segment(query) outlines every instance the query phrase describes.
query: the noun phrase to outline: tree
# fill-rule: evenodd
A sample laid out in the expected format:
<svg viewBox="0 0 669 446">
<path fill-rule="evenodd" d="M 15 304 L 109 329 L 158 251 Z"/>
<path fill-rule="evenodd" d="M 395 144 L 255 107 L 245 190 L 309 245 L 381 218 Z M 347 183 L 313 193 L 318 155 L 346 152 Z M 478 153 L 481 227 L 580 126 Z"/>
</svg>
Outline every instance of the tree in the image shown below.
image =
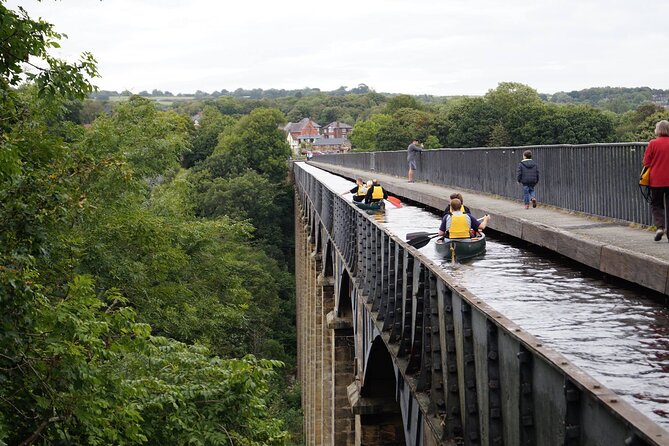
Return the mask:
<svg viewBox="0 0 669 446">
<path fill-rule="evenodd" d="M 188 168 L 193 166 L 198 162 L 202 161 L 212 154 L 218 143 L 219 135 L 223 133 L 226 129 L 230 128 L 235 124 L 236 120 L 232 117 L 228 115 L 222 115 L 214 105 L 206 105 L 203 110 L 200 121 L 200 126 L 195 131 L 195 136 L 192 140 L 192 146 L 191 151 L 184 154 L 183 159 L 183 166 Z"/>
<path fill-rule="evenodd" d="M 170 169 L 177 168 L 183 154 L 189 150 L 189 134 L 191 125 L 188 118 L 171 111 L 166 112 L 158 111 L 152 100 L 133 95 L 129 100 L 118 105 L 112 117 L 100 116 L 94 123 L 84 142 L 91 151 L 99 153 L 120 154 L 133 165 L 135 173 L 145 178 L 153 178 Z"/>
<path fill-rule="evenodd" d="M 98 75 L 95 59 L 90 53 L 83 53 L 77 63 L 71 64 L 55 58 L 49 54 L 49 50 L 60 46 L 58 41 L 64 36 L 54 31 L 52 25 L 40 19 L 36 20 L 31 19 L 23 8 L 19 7 L 18 12 L 8 9 L 0 2 L 0 86 L 0 181 L 19 173 L 23 153 L 9 135 L 11 127 L 21 119 L 15 88 L 25 79 L 34 84 L 41 98 L 82 99 L 95 89 L 89 81 Z"/>
<path fill-rule="evenodd" d="M 418 102 L 415 98 L 409 95 L 399 95 L 389 99 L 383 112 L 387 114 L 392 114 L 400 109 L 405 108 L 420 110 L 423 108 Z"/>
<path fill-rule="evenodd" d="M 482 98 L 465 98 L 456 102 L 450 107 L 446 116 L 448 129 L 448 147 L 484 147 L 488 143 L 491 130 L 497 121 L 497 117 L 492 107 Z"/>
<path fill-rule="evenodd" d="M 249 115 L 242 117 L 232 129 L 221 138 L 213 154 L 221 156 L 218 161 L 223 163 L 226 176 L 237 175 L 251 169 L 267 177 L 270 182 L 277 183 L 281 182 L 287 177 L 288 169 L 287 161 L 290 154 L 290 148 L 280 127 L 285 121 L 283 114 L 276 110 L 259 108 L 252 111 Z"/>
<path fill-rule="evenodd" d="M 390 115 L 380 114 L 375 114 L 365 121 L 358 121 L 353 127 L 350 137 L 350 139 L 354 149 L 365 151 L 373 151 L 378 150 L 377 143 L 377 137 L 380 127 L 392 123 L 392 118 Z"/>
</svg>

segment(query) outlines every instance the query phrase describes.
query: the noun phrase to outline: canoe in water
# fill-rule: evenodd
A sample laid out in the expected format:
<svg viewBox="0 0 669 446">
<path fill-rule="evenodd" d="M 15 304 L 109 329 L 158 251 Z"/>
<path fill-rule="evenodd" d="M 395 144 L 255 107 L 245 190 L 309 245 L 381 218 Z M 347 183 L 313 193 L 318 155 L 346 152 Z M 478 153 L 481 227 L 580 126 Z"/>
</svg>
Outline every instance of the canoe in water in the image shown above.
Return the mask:
<svg viewBox="0 0 669 446">
<path fill-rule="evenodd" d="M 367 204 L 363 202 L 352 202 L 359 208 L 365 210 L 381 210 L 385 209 L 385 205 L 383 201 L 377 201 L 379 202 L 374 202 Z"/>
<path fill-rule="evenodd" d="M 455 255 L 455 260 L 463 260 L 477 256 L 485 252 L 486 243 L 485 238 L 485 234 L 481 233 L 478 237 L 467 239 L 445 239 L 436 241 L 436 250 L 442 255 L 448 258 L 452 258 L 453 254 Z"/>
</svg>

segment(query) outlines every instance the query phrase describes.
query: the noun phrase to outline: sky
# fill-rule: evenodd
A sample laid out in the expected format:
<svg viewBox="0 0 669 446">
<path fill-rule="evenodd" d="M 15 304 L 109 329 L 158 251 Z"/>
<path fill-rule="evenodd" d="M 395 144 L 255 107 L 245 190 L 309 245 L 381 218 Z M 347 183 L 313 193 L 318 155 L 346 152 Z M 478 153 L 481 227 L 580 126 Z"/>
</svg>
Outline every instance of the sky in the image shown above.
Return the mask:
<svg viewBox="0 0 669 446">
<path fill-rule="evenodd" d="M 101 76 L 93 82 L 101 89 L 134 92 L 160 90 L 181 93 L 259 88 L 298 89 L 306 87 L 333 90 L 342 86 L 353 88 L 363 83 L 378 92 L 443 95 L 481 95 L 505 81 L 520 82 L 544 93 L 608 86 L 669 89 L 669 64 L 666 47 L 669 35 L 666 15 L 666 0 L 631 1 L 627 0 L 353 0 L 326 1 L 280 0 L 62 0 L 3 0 L 8 8 L 24 7 L 33 19 L 39 17 L 55 25 L 55 30 L 68 35 L 54 55 L 74 62 L 83 51 L 90 51 L 96 59 Z"/>
</svg>

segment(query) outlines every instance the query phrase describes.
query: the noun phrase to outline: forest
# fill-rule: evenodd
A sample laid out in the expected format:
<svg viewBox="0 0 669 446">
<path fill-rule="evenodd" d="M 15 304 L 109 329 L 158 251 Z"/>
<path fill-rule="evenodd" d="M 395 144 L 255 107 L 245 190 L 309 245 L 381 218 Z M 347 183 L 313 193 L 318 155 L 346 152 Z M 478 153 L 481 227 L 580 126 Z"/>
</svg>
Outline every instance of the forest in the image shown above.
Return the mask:
<svg viewBox="0 0 669 446">
<path fill-rule="evenodd" d="M 288 181 L 290 150 L 281 126 L 308 117 L 323 125 L 336 120 L 351 124 L 354 151 L 404 150 L 412 137 L 423 139 L 427 148 L 589 143 L 649 140 L 655 121 L 669 116 L 666 108 L 643 98 L 618 110 L 602 107 L 601 97 L 565 94 L 546 97 L 527 85 L 505 81 L 481 97 L 441 97 L 378 93 L 366 85 L 326 92 L 310 88 L 294 91 L 253 89 L 194 94 L 162 105 L 155 101 L 171 92 L 99 92 L 94 85 L 98 72 L 93 54 L 85 53 L 73 64 L 51 56 L 62 37 L 50 23 L 7 8 L 0 0 L 0 372 L 0 445 L 54 444 L 111 444 L 276 445 L 301 444 L 300 390 L 294 379 L 296 362 L 293 248 L 293 191 Z"/>
<path fill-rule="evenodd" d="M 299 390 L 293 380 L 295 353 L 292 254 L 292 189 L 287 182 L 289 149 L 279 126 L 286 118 L 277 110 L 257 108 L 239 119 L 210 115 L 197 130 L 187 115 L 157 109 L 152 101 L 136 96 L 116 105 L 111 113 L 100 114 L 86 127 L 71 119 L 73 107 L 94 91 L 92 81 L 98 76 L 95 58 L 86 52 L 76 64 L 54 59 L 49 52 L 62 37 L 47 23 L 10 10 L 0 3 L 2 55 L 0 62 L 0 247 L 0 444 L 17 445 L 44 444 L 226 444 L 245 445 L 300 444 Z M 183 167 L 184 156 L 204 141 L 214 143 L 209 158 L 190 169 Z M 42 60 L 41 68 L 28 71 L 24 60 Z"/>
<path fill-rule="evenodd" d="M 646 141 L 653 137 L 654 123 L 669 116 L 669 94 L 664 90 L 612 88 L 601 88 L 549 95 L 541 94 L 530 86 L 514 82 L 502 82 L 481 97 L 443 97 L 377 93 L 364 84 L 348 90 L 344 87 L 330 92 L 322 92 L 316 88 L 292 91 L 256 89 L 192 96 L 173 101 L 163 108 L 192 116 L 215 109 L 225 117 L 237 117 L 245 115 L 255 108 L 273 108 L 283 113 L 288 121 L 295 122 L 309 117 L 322 126 L 337 120 L 353 126 L 351 141 L 356 151 L 404 150 L 413 137 L 423 140 L 425 148 L 517 146 L 548 144 L 577 144 Z M 88 99 L 71 112 L 82 123 L 88 122 L 98 114 L 108 112 L 114 103 L 98 99 Z M 167 98 L 150 95 L 146 98 L 162 101 Z"/>
</svg>

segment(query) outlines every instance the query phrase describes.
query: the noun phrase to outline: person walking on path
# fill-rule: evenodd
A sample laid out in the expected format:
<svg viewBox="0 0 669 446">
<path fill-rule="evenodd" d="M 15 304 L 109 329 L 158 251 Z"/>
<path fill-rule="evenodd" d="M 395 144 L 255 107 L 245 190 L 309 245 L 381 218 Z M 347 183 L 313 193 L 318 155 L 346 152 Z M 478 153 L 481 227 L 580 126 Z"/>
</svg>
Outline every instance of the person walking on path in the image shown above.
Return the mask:
<svg viewBox="0 0 669 446">
<path fill-rule="evenodd" d="M 518 183 L 523 187 L 523 197 L 525 209 L 529 209 L 529 205 L 531 201 L 532 208 L 536 208 L 537 202 L 534 188 L 539 181 L 539 171 L 538 166 L 532 158 L 532 152 L 528 150 L 523 153 L 523 160 L 518 165 L 516 175 Z"/>
<path fill-rule="evenodd" d="M 656 123 L 655 132 L 656 138 L 650 141 L 644 154 L 643 165 L 650 169 L 651 211 L 656 229 L 654 241 L 660 241 L 662 237 L 667 231 L 667 195 L 669 195 L 669 121 L 662 120 Z"/>
<path fill-rule="evenodd" d="M 414 183 L 414 172 L 417 168 L 416 159 L 416 154 L 422 152 L 422 148 L 420 146 L 418 139 L 413 139 L 407 150 L 408 172 L 408 183 Z"/>
</svg>

